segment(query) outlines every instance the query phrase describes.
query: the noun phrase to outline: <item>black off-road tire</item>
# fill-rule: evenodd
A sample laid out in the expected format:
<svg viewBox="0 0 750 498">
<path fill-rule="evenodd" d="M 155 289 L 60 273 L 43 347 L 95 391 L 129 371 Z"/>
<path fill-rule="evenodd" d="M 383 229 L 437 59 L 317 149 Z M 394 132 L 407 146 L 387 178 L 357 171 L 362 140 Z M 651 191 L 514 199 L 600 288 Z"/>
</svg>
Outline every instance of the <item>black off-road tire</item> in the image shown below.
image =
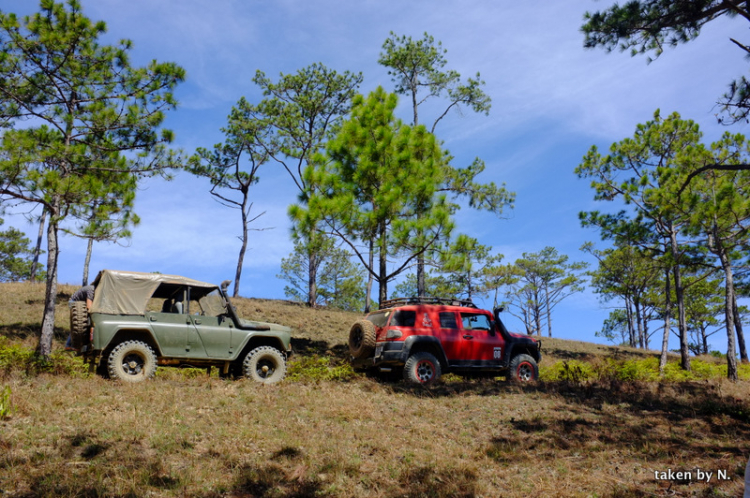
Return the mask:
<svg viewBox="0 0 750 498">
<path fill-rule="evenodd" d="M 512 383 L 525 383 L 538 381 L 539 373 L 537 362 L 531 356 L 524 354 L 520 354 L 513 357 L 510 363 L 509 370 L 507 376 L 507 380 Z"/>
<path fill-rule="evenodd" d="M 144 342 L 138 341 L 126 341 L 116 346 L 109 355 L 107 362 L 109 377 L 114 380 L 118 380 L 131 383 L 141 382 L 154 376 L 157 368 L 156 356 L 152 348 Z"/>
<path fill-rule="evenodd" d="M 375 325 L 371 322 L 367 320 L 359 320 L 353 324 L 350 330 L 349 337 L 349 349 L 351 356 L 355 359 L 367 358 L 372 355 L 375 349 L 376 337 L 376 332 Z"/>
<path fill-rule="evenodd" d="M 276 348 L 269 346 L 261 346 L 252 350 L 247 354 L 243 363 L 243 372 L 245 377 L 264 384 L 273 384 L 282 381 L 286 374 L 286 360 L 284 354 Z"/>
<path fill-rule="evenodd" d="M 89 331 L 90 329 L 88 317 L 88 310 L 85 302 L 81 301 L 75 301 L 71 303 L 70 312 L 70 326 L 72 343 L 72 347 L 78 350 L 85 344 L 89 343 Z"/>
<path fill-rule="evenodd" d="M 102 357 L 97 365 L 95 370 L 96 374 L 105 379 L 110 379 L 108 367 L 108 355 Z"/>
<path fill-rule="evenodd" d="M 406 382 L 427 385 L 435 383 L 441 375 L 441 365 L 435 356 L 427 352 L 418 352 L 409 357 L 404 366 L 403 377 Z"/>
</svg>

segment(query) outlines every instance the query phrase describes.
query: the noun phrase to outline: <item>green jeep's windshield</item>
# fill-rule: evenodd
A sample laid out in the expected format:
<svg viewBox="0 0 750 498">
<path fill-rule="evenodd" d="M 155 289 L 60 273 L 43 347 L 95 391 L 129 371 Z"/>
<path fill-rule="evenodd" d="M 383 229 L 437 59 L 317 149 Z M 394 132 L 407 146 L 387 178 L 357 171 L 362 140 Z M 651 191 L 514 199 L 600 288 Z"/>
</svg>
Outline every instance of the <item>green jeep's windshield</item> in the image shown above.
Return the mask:
<svg viewBox="0 0 750 498">
<path fill-rule="evenodd" d="M 216 290 L 202 297 L 199 301 L 202 311 L 205 316 L 218 316 L 227 312 L 224 302 L 217 288 Z"/>
</svg>

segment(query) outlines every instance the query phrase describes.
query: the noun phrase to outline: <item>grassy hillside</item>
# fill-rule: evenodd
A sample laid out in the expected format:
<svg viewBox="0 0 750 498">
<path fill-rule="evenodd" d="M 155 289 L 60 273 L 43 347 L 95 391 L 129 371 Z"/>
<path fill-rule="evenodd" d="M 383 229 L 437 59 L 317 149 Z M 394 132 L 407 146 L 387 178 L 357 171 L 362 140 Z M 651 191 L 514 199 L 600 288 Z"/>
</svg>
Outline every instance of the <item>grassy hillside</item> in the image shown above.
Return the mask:
<svg viewBox="0 0 750 498">
<path fill-rule="evenodd" d="M 290 378 L 277 386 L 263 386 L 245 381 L 225 381 L 195 370 L 160 369 L 155 379 L 132 387 L 87 375 L 72 356 L 57 352 L 52 369 L 24 368 L 23 352 L 34 346 L 42 310 L 43 286 L 0 284 L 0 496 L 31 498 L 54 496 L 323 497 L 618 496 L 741 496 L 743 470 L 750 454 L 750 381 L 732 384 L 715 377 L 689 382 L 622 381 L 623 364 L 637 373 L 653 354 L 558 339 L 544 339 L 543 375 L 568 379 L 543 381 L 531 386 L 515 387 L 494 379 L 468 380 L 450 375 L 431 389 L 377 381 L 353 374 L 343 363 L 348 327 L 360 315 L 328 310 L 312 310 L 287 302 L 250 299 L 236 302 L 243 317 L 281 323 L 293 327 L 296 357 L 290 364 Z M 67 334 L 67 298 L 75 288 L 62 286 L 55 347 L 60 348 Z M 691 472 L 690 479 L 656 480 L 669 470 Z"/>
</svg>

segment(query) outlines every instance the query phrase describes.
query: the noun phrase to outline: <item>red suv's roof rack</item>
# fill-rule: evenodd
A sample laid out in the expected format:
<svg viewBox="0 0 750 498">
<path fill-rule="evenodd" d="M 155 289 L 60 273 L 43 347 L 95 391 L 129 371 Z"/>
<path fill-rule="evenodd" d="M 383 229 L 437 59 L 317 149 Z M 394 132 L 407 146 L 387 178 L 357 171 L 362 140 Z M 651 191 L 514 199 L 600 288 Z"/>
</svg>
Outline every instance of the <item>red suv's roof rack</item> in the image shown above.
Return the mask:
<svg viewBox="0 0 750 498">
<path fill-rule="evenodd" d="M 433 297 L 403 297 L 383 301 L 379 306 L 379 309 L 383 309 L 412 304 L 423 304 L 442 305 L 461 306 L 473 308 L 478 308 L 471 300 L 464 299 Z"/>
</svg>

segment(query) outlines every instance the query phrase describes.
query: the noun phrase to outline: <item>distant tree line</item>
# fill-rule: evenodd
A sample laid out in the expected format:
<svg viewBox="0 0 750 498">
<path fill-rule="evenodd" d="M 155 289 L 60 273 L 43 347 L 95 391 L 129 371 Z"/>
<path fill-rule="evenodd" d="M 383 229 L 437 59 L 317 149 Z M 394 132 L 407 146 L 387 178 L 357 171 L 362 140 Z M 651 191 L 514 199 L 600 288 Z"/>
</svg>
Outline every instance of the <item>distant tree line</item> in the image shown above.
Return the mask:
<svg viewBox="0 0 750 498">
<path fill-rule="evenodd" d="M 748 189 L 748 146 L 744 135 L 726 133 L 720 140 L 707 146 L 701 142 L 702 135 L 697 124 L 674 113 L 664 119 L 657 110 L 653 120 L 638 126 L 633 137 L 612 145 L 607 157 L 592 148 L 576 171 L 580 177 L 591 178 L 597 200 L 625 202 L 625 208 L 617 213 L 581 213 L 582 224 L 598 227 L 603 238 L 613 244 L 612 248 L 600 251 L 585 247 L 600 260 L 600 272 L 593 278 L 598 290 L 607 298 L 619 297 L 626 305 L 611 315 L 602 332 L 606 335 L 625 329 L 630 343 L 647 344 L 650 335 L 648 325 L 652 319 L 663 319 L 661 369 L 666 365 L 667 344 L 673 321 L 677 324 L 682 367 L 690 371 L 690 330 L 695 340 L 691 348 L 705 353 L 709 328 L 722 322 L 727 338 L 728 379 L 737 380 L 737 347 L 743 362 L 749 362 L 742 325 L 742 311 L 737 302 L 738 294 L 747 295 L 744 279 L 748 255 L 748 218 L 750 211 Z M 750 20 L 747 3 L 718 0 L 633 0 L 623 4 L 615 4 L 601 11 L 585 14 L 584 47 L 627 50 L 633 55 L 648 54 L 650 61 L 661 56 L 667 46 L 674 47 L 697 38 L 705 24 L 722 17 Z M 750 113 L 750 82 L 743 76 L 730 83 L 727 91 L 717 102 L 722 114 L 717 116 L 719 122 L 729 124 L 747 120 Z M 750 55 L 750 44 L 730 38 L 736 48 Z M 717 301 L 715 291 L 723 291 L 722 304 Z"/>
<path fill-rule="evenodd" d="M 78 0 L 41 0 L 39 13 L 22 18 L 0 11 L 0 200 L 4 209 L 25 205 L 40 227 L 36 247 L 15 228 L 0 232 L 0 281 L 46 279 L 46 297 L 38 351 L 46 357 L 51 352 L 60 232 L 89 240 L 82 281 L 86 283 L 93 242 L 125 240 L 140 219 L 133 211 L 136 187 L 143 178 L 184 169 L 207 180 L 213 198 L 237 212 L 240 240 L 233 293 L 239 294 L 245 254 L 255 223 L 264 213 L 251 195 L 263 168 L 283 168 L 298 190 L 297 202 L 290 201 L 294 252 L 282 259 L 279 277 L 287 281 L 286 296 L 309 305 L 369 311 L 376 283 L 378 303 L 394 295 L 488 297 L 521 320 L 527 333 L 552 335 L 553 311 L 560 302 L 590 285 L 613 310 L 598 335 L 645 349 L 658 337 L 665 366 L 669 333 L 678 336 L 683 368 L 690 369 L 689 353 L 707 353 L 709 337 L 722 327 L 728 338 L 728 377 L 736 380 L 736 351 L 748 361 L 742 325 L 745 311 L 737 299 L 748 294 L 748 146 L 744 136 L 729 134 L 707 146 L 696 124 L 673 113 L 638 126 L 633 137 L 614 144 L 605 156 L 592 147 L 576 170 L 577 176 L 591 180 L 596 200 L 619 204 L 614 212 L 581 212 L 582 225 L 597 228 L 607 246 L 584 245 L 583 250 L 599 262 L 594 270 L 549 246 L 507 263 L 488 246 L 456 229 L 455 216 L 462 205 L 501 216 L 512 207 L 516 196 L 503 185 L 478 180 L 486 166 L 480 158 L 459 166 L 438 135 L 439 124 L 457 108 L 487 114 L 492 106 L 479 73 L 468 79 L 447 67 L 446 50 L 426 32 L 421 39 L 389 34 L 377 61 L 389 71 L 394 87 L 360 94 L 363 74 L 335 71 L 318 62 L 274 80 L 258 69 L 252 81 L 263 93 L 255 103 L 242 96 L 229 112 L 222 142 L 187 155 L 169 148 L 174 134 L 162 128 L 165 112 L 178 108 L 173 91 L 186 75 L 178 64 L 153 61 L 142 68 L 130 64 L 131 41 L 100 45 L 106 24 L 87 19 Z M 583 29 L 586 47 L 623 48 L 659 56 L 665 44 L 675 45 L 696 38 L 702 25 L 722 15 L 750 17 L 742 5 L 722 2 L 642 0 L 587 15 Z M 747 119 L 749 84 L 740 77 L 720 102 L 724 123 Z M 399 96 L 409 100 L 411 115 L 406 121 L 395 115 Z M 41 271 L 38 257 L 46 253 L 46 269 Z M 750 53 L 749 47 L 733 39 L 735 45 Z M 39 245 L 46 230 L 46 252 Z M 422 105 L 429 100 L 433 116 Z"/>
</svg>

